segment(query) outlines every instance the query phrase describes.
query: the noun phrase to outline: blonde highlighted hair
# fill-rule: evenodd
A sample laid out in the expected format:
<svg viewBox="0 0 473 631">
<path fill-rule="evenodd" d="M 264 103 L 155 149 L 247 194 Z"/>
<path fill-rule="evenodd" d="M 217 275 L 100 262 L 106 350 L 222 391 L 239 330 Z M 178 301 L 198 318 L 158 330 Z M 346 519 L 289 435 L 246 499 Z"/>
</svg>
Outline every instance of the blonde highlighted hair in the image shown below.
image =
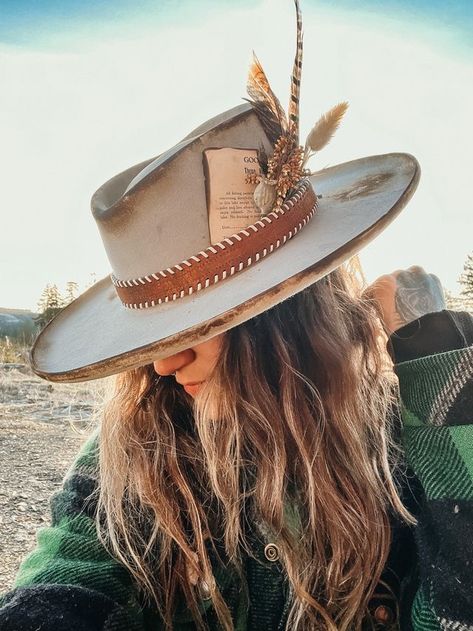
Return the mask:
<svg viewBox="0 0 473 631">
<path fill-rule="evenodd" d="M 207 545 L 221 541 L 226 560 L 243 579 L 242 556 L 251 553 L 245 534 L 245 520 L 257 520 L 278 537 L 281 562 L 291 587 L 292 603 L 286 628 L 298 631 L 311 629 L 344 630 L 360 628 L 370 598 L 384 568 L 390 544 L 389 513 L 393 511 L 407 521 L 411 519 L 400 500 L 392 475 L 396 450 L 392 439 L 391 414 L 398 395 L 374 304 L 362 296 L 363 283 L 352 267 L 342 266 L 300 293 L 225 333 L 217 366 L 194 402 L 171 377 L 158 376 L 151 365 L 117 375 L 113 394 L 104 411 L 100 444 L 100 493 L 97 523 L 102 541 L 130 571 L 139 587 L 160 612 L 167 629 L 172 629 L 174 607 L 179 596 L 183 596 L 198 629 L 207 629 L 200 611 L 196 577 L 207 583 L 216 616 L 225 631 L 234 629 L 231 614 L 215 582 Z M 286 507 L 294 507 L 297 528 Z"/>
</svg>

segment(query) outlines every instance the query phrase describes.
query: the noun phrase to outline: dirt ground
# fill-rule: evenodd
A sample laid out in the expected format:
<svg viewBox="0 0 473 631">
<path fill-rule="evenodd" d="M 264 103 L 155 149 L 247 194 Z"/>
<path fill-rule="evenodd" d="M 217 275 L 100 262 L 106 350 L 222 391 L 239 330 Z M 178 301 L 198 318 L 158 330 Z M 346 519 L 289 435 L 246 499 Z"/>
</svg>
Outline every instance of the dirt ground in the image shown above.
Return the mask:
<svg viewBox="0 0 473 631">
<path fill-rule="evenodd" d="M 78 384 L 51 384 L 37 377 L 25 366 L 20 364 L 0 364 L 0 593 L 10 589 L 21 560 L 34 547 L 38 528 L 49 523 L 49 498 L 56 489 L 60 487 L 63 477 L 81 445 L 95 426 L 97 415 L 107 385 L 105 380 Z"/>
</svg>

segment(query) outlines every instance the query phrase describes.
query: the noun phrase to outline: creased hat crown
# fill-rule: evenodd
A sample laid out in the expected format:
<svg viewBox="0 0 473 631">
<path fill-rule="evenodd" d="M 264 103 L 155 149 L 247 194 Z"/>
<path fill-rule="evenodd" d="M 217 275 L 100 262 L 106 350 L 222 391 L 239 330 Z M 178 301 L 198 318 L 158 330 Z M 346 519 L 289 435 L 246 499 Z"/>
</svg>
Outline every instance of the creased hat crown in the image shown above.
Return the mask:
<svg viewBox="0 0 473 631">
<path fill-rule="evenodd" d="M 114 274 L 117 278 L 128 279 L 142 276 L 165 269 L 211 245 L 204 173 L 202 159 L 203 149 L 228 147 L 259 150 L 262 146 L 270 154 L 271 146 L 258 118 L 250 104 L 242 104 L 212 119 L 195 130 L 170 150 L 151 160 L 132 167 L 107 181 L 92 197 L 92 209 Z"/>
</svg>

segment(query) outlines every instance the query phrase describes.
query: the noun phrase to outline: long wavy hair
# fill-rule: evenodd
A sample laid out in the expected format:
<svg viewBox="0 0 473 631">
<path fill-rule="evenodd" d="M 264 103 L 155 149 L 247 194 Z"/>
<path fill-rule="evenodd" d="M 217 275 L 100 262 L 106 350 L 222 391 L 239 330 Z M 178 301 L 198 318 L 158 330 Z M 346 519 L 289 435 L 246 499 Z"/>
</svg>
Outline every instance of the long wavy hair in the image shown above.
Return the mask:
<svg viewBox="0 0 473 631">
<path fill-rule="evenodd" d="M 246 525 L 257 521 L 277 537 L 281 563 L 289 581 L 292 604 L 288 615 L 287 630 L 323 629 L 336 630 L 359 629 L 387 558 L 390 545 L 390 513 L 412 520 L 400 499 L 392 476 L 396 454 L 391 411 L 399 397 L 375 304 L 362 295 L 363 283 L 350 266 L 343 265 L 300 293 L 225 333 L 217 365 L 194 401 L 171 376 L 158 376 L 151 364 L 118 375 L 103 414 L 100 444 L 100 493 L 96 520 L 101 540 L 129 570 L 145 598 L 156 606 L 167 628 L 172 630 L 176 601 L 182 597 L 198 629 L 207 629 L 199 605 L 204 580 L 217 618 L 225 631 L 233 630 L 232 615 L 216 584 L 210 553 L 215 553 L 244 580 L 242 555 L 251 554 Z"/>
</svg>

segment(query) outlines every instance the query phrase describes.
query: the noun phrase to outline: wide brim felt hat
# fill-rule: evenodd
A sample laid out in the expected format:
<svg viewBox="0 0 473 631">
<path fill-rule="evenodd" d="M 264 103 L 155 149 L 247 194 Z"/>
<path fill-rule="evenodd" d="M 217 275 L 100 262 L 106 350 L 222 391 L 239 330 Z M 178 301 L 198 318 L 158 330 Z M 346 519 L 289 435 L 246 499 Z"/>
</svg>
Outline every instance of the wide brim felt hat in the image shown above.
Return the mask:
<svg viewBox="0 0 473 631">
<path fill-rule="evenodd" d="M 233 151 L 272 151 L 271 143 L 251 104 L 242 104 L 206 122 L 165 153 L 130 168 L 114 177 L 99 188 L 92 198 L 92 209 L 113 273 L 96 283 L 61 311 L 39 334 L 30 352 L 30 364 L 35 373 L 49 381 L 82 381 L 100 378 L 144 365 L 204 341 L 261 313 L 312 284 L 339 266 L 382 232 L 404 207 L 414 192 L 420 176 L 419 164 L 413 156 L 403 153 L 391 153 L 361 158 L 326 168 L 307 176 L 291 194 L 285 206 L 266 216 L 265 221 L 252 221 L 252 229 L 221 236 L 217 244 L 209 223 L 209 166 L 203 158 L 206 152 L 229 148 Z M 276 240 L 271 234 L 284 220 L 290 228 Z M 221 268 L 218 273 L 210 267 L 219 256 Z M 258 247 L 247 244 L 263 239 Z M 250 257 L 244 247 L 253 247 Z"/>
</svg>

